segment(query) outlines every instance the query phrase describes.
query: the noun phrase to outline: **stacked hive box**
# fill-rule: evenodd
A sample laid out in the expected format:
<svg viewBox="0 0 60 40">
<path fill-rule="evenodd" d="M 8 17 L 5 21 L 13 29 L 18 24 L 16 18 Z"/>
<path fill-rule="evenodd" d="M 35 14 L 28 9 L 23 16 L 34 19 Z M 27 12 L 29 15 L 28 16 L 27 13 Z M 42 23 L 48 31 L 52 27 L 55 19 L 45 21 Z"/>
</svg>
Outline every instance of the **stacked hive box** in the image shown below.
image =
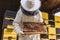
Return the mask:
<svg viewBox="0 0 60 40">
<path fill-rule="evenodd" d="M 56 34 L 56 39 L 59 40 L 60 40 L 60 17 L 59 16 L 55 16 L 55 21 L 59 21 L 57 22 L 55 22 L 55 26 Z"/>
<path fill-rule="evenodd" d="M 17 40 L 17 35 L 14 31 L 13 28 L 14 30 L 13 25 L 8 25 L 7 28 L 4 29 L 4 31 L 3 40 Z"/>
<path fill-rule="evenodd" d="M 60 40 L 60 17 L 58 16 L 53 17 L 55 18 L 55 22 L 54 20 L 55 24 L 55 27 L 50 27 L 52 26 L 48 24 L 48 21 L 50 21 L 48 18 L 48 13 L 43 12 L 42 15 L 43 15 L 43 19 L 48 19 L 46 20 L 45 21 L 47 25 L 48 33 L 49 34 L 41 34 L 40 38 L 41 36 L 41 40 Z M 53 21 L 52 19 L 51 21 Z"/>
<path fill-rule="evenodd" d="M 47 25 L 47 29 L 49 25 L 50 26 L 49 24 L 48 26 L 48 20 L 47 22 L 48 16 L 48 14 L 44 12 L 42 12 L 42 17 Z M 41 40 L 48 40 L 48 31 L 47 34 L 41 34 L 40 36 Z"/>
<path fill-rule="evenodd" d="M 12 24 L 14 17 L 15 19 L 16 12 L 8 10 L 6 10 L 4 17 L 3 25 L 4 29 L 3 34 L 3 40 L 17 40 L 17 35 L 14 31 L 14 28 Z"/>
</svg>

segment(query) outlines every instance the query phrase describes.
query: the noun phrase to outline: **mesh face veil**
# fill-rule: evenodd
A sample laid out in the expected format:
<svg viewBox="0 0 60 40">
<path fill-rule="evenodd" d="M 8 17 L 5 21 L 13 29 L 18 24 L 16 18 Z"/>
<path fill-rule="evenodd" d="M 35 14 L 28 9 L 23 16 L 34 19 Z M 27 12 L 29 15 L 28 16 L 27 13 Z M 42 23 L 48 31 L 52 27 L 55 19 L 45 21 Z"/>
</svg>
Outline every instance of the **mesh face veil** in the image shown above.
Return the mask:
<svg viewBox="0 0 60 40">
<path fill-rule="evenodd" d="M 27 1 L 26 5 L 27 3 L 27 8 L 29 9 L 33 8 L 34 4 L 32 1 Z"/>
</svg>

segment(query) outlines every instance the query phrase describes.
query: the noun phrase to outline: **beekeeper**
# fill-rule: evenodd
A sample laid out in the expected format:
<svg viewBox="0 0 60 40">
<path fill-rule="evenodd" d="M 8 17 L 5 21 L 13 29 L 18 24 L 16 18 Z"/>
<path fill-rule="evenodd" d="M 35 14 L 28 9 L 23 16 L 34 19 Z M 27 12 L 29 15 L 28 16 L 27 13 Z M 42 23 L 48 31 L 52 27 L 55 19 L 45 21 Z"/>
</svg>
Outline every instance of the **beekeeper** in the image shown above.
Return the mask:
<svg viewBox="0 0 60 40">
<path fill-rule="evenodd" d="M 21 7 L 18 11 L 15 19 L 13 22 L 15 32 L 18 34 L 19 38 L 19 40 L 40 40 L 40 34 L 34 34 L 26 35 L 22 35 L 24 34 L 23 31 L 23 24 L 21 23 L 26 22 L 38 22 L 43 23 L 42 15 L 40 10 L 39 9 L 41 6 L 41 1 L 39 0 L 21 0 L 20 4 L 21 2 Z"/>
</svg>

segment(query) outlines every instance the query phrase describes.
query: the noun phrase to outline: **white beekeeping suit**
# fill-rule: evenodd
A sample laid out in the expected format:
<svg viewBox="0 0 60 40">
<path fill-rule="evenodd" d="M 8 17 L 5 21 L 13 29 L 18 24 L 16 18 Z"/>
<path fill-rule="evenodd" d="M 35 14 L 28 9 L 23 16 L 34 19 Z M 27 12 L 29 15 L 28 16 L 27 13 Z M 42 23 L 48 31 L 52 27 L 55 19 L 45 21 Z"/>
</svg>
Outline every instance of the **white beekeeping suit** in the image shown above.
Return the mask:
<svg viewBox="0 0 60 40">
<path fill-rule="evenodd" d="M 23 31 L 23 24 L 21 23 L 26 22 L 38 22 L 42 23 L 43 21 L 41 12 L 38 10 L 40 8 L 41 4 L 40 0 L 21 0 L 21 4 L 22 8 L 18 10 L 15 20 L 13 22 L 15 32 L 19 35 L 19 40 L 40 40 L 40 34 L 34 34 L 26 35 L 22 35 L 24 34 Z M 33 4 L 28 4 L 31 3 Z M 30 5 L 31 5 L 31 6 L 30 7 Z M 30 13 L 31 13 L 31 14 L 30 15 Z"/>
</svg>

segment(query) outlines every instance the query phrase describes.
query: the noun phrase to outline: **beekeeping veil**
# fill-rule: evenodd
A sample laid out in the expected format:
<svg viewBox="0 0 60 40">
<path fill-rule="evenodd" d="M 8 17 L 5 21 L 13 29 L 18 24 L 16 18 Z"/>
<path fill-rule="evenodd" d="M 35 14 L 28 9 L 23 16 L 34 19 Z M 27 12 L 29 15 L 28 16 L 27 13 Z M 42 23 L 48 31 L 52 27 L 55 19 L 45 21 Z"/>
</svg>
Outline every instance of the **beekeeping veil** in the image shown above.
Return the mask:
<svg viewBox="0 0 60 40">
<path fill-rule="evenodd" d="M 39 9 L 41 5 L 41 1 L 39 0 L 21 0 L 21 8 L 24 14 L 30 15 L 34 15 L 38 13 L 38 9 Z"/>
</svg>

